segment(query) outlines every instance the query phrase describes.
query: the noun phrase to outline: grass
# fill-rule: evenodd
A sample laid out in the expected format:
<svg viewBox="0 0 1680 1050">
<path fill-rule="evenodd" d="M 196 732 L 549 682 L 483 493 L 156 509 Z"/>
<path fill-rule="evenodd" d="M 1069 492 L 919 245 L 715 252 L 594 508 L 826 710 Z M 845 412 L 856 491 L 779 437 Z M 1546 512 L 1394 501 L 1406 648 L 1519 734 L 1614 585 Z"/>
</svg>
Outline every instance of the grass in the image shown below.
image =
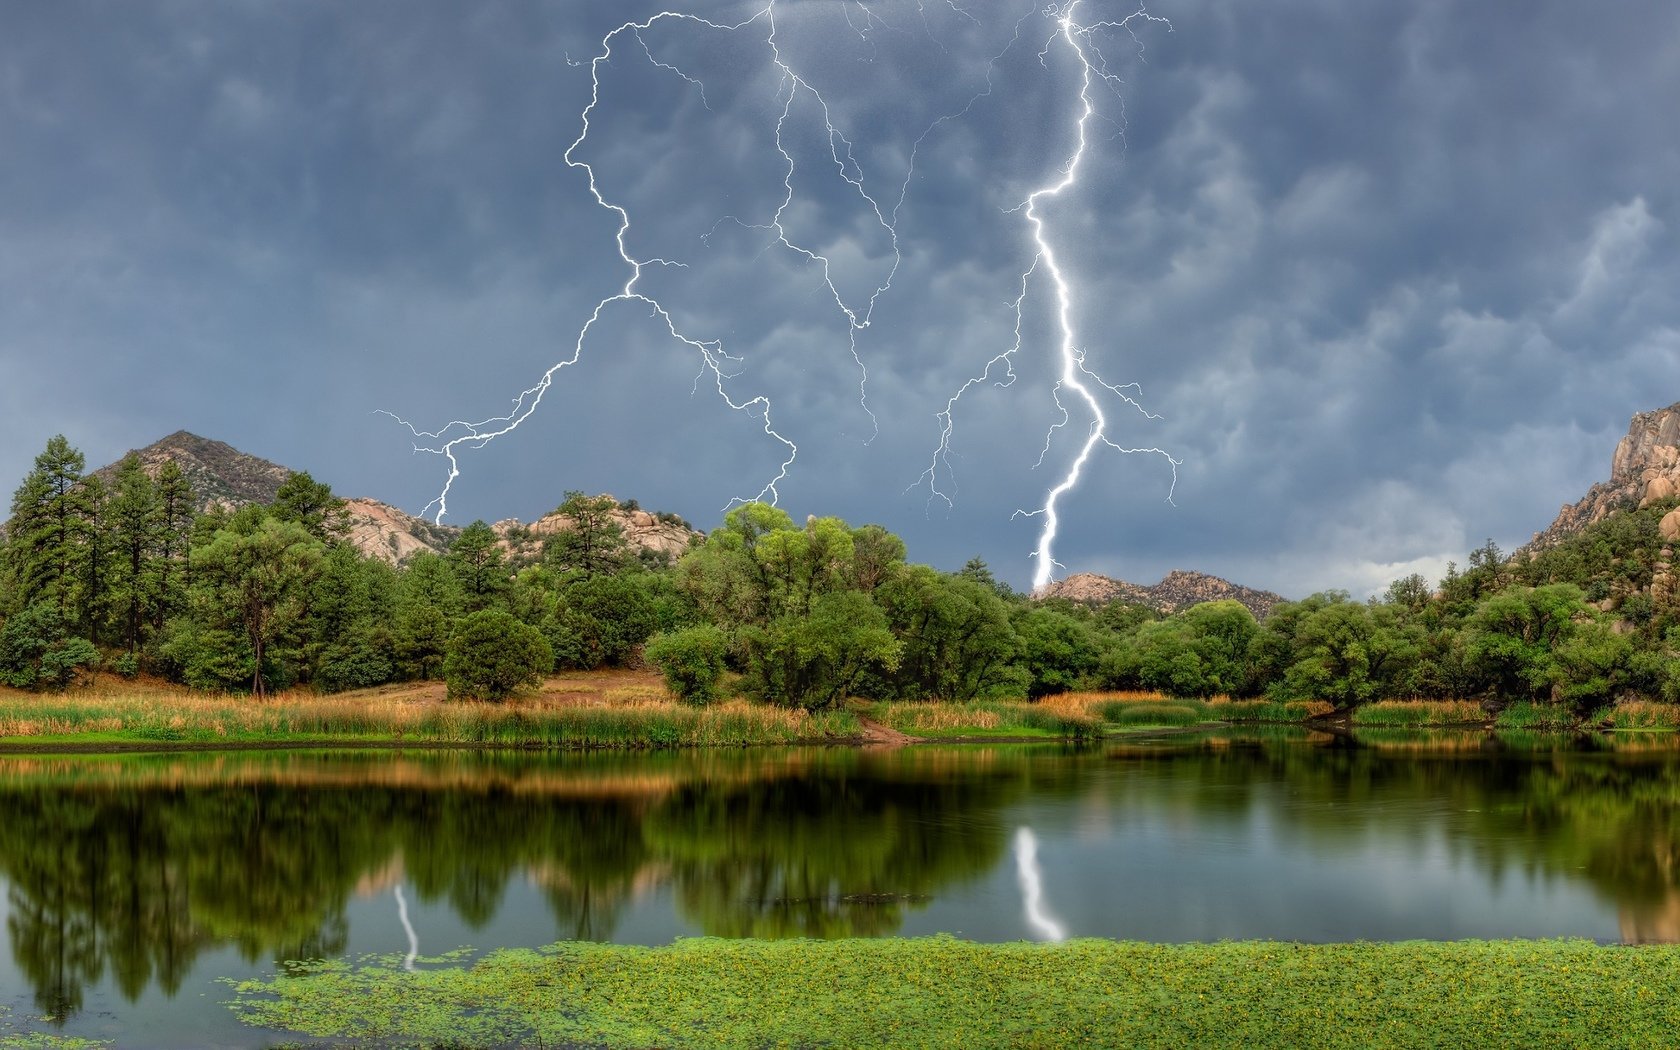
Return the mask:
<svg viewBox="0 0 1680 1050">
<path fill-rule="evenodd" d="M 1399 728 L 1485 724 L 1488 716 L 1479 703 L 1468 701 L 1405 700 L 1401 701 L 1384 701 L 1360 706 L 1353 711 L 1350 722 L 1356 726 L 1389 727 Z"/>
<path fill-rule="evenodd" d="M 409 974 L 395 957 L 293 968 L 285 977 L 237 984 L 231 1006 L 246 1024 L 318 1038 L 449 1046 L 574 1045 L 625 1047 L 1113 1047 L 1374 1048 L 1436 1046 L 1514 1047 L 1547 1046 L 1668 1047 L 1675 1042 L 1674 998 L 1680 946 L 1604 947 L 1585 941 L 1418 942 L 1311 945 L 1272 942 L 1166 945 L 1086 939 L 1059 944 L 983 944 L 940 937 L 924 939 L 781 941 L 694 939 L 656 948 L 566 942 L 543 950 L 500 950 L 477 961 L 445 956 Z"/>
<path fill-rule="evenodd" d="M 862 728 L 851 712 L 811 713 L 732 701 L 698 709 L 677 703 L 651 673 L 612 672 L 555 676 L 533 694 L 500 704 L 445 701 L 441 686 L 425 683 L 322 697 L 300 692 L 265 700 L 153 689 L 130 694 L 109 685 L 65 695 L 12 694 L 0 700 L 0 746 L 76 745 L 105 746 L 139 745 L 388 744 L 569 748 L 656 748 L 774 744 L 855 739 Z"/>
<path fill-rule="evenodd" d="M 1601 708 L 1592 715 L 1590 721 L 1597 726 L 1609 723 L 1611 728 L 1618 730 L 1680 730 L 1680 705 L 1646 701 L 1625 701 L 1614 705 Z"/>
<path fill-rule="evenodd" d="M 1049 739 L 1084 739 L 1098 734 L 1099 722 L 1080 705 L 1056 702 L 1060 698 L 1047 698 L 1040 702 L 984 700 L 965 703 L 939 702 L 881 702 L 865 706 L 861 709 L 884 725 L 909 735 L 931 739 L 1012 738 L 1033 737 Z"/>
<path fill-rule="evenodd" d="M 1568 709 L 1560 706 L 1519 701 L 1509 705 L 1499 712 L 1494 721 L 1495 728 L 1541 731 L 1562 731 L 1574 728 L 1577 721 Z"/>
</svg>

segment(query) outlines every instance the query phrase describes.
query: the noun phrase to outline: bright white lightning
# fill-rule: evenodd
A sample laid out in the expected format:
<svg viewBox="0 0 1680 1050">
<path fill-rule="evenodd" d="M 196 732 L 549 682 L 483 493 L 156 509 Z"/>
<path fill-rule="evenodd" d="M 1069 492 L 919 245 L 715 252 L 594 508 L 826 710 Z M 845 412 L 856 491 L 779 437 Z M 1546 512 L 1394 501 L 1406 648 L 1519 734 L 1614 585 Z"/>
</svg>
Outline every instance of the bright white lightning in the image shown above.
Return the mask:
<svg viewBox="0 0 1680 1050">
<path fill-rule="evenodd" d="M 940 474 L 951 475 L 949 460 L 957 403 L 971 387 L 989 380 L 1002 387 L 1014 384 L 1013 361 L 1022 348 L 1023 313 L 1032 277 L 1041 268 L 1055 289 L 1059 371 L 1051 396 L 1062 418 L 1048 429 L 1036 467 L 1043 464 L 1056 434 L 1072 420 L 1061 395 L 1064 388 L 1073 392 L 1089 411 L 1092 422 L 1075 458 L 1038 510 L 1018 511 L 1016 516 L 1044 518 L 1035 552 L 1034 591 L 1047 586 L 1058 566 L 1052 551 L 1060 526 L 1059 501 L 1078 485 L 1087 462 L 1099 444 L 1123 453 L 1151 453 L 1165 458 L 1171 468 L 1175 487 L 1179 461 L 1158 447 L 1125 448 L 1108 437 L 1108 419 L 1092 386 L 1101 387 L 1147 418 L 1156 419 L 1132 394 L 1142 394 L 1137 384 L 1115 385 L 1103 379 L 1087 365 L 1086 351 L 1079 346 L 1072 319 L 1074 294 L 1071 281 L 1055 251 L 1039 204 L 1062 195 L 1077 184 L 1088 144 L 1088 124 L 1097 111 L 1091 92 L 1094 78 L 1118 86 L 1092 36 L 1098 29 L 1123 29 L 1135 39 L 1134 19 L 1171 24 L 1141 8 L 1120 20 L 1080 25 L 1076 17 L 1081 0 L 1071 0 L 1059 11 L 1049 9 L 1058 27 L 1039 55 L 1041 65 L 1059 36 L 1080 69 L 1079 108 L 1074 123 L 1076 143 L 1057 180 L 1033 191 L 1017 208 L 1028 220 L 1036 254 L 1021 276 L 1021 293 L 1014 299 L 1015 325 L 1013 346 L 989 360 L 979 374 L 964 382 L 938 414 L 941 435 L 930 464 L 922 474 L 931 496 L 951 505 L 952 495 L 940 487 Z M 1005 378 L 992 381 L 993 370 L 1002 365 Z"/>
<path fill-rule="evenodd" d="M 1029 925 L 1042 940 L 1061 941 L 1067 937 L 1063 926 L 1045 910 L 1043 899 L 1042 871 L 1038 862 L 1036 837 L 1030 828 L 1022 827 L 1017 830 L 1015 841 L 1018 881 L 1023 899 L 1023 911 Z"/>
<path fill-rule="evenodd" d="M 584 172 L 597 205 L 617 215 L 616 250 L 630 272 L 618 292 L 599 301 L 577 334 L 571 354 L 548 368 L 537 382 L 514 398 L 509 413 L 477 421 L 456 420 L 428 432 L 389 412 L 383 412 L 408 429 L 417 442 L 414 450 L 444 457 L 450 466 L 443 488 L 421 513 L 436 511 L 437 522 L 448 512 L 448 496 L 461 471 L 458 450 L 479 448 L 519 427 L 539 406 L 560 370 L 578 363 L 589 335 L 607 307 L 620 303 L 643 304 L 674 339 L 694 350 L 700 359 L 700 377 L 710 374 L 719 396 L 730 409 L 762 417 L 764 433 L 782 445 L 787 452 L 775 475 L 752 497 L 730 499 L 730 505 L 751 500 L 780 501 L 778 488 L 797 458 L 798 445 L 774 428 L 769 399 L 762 395 L 738 401 L 725 386 L 742 360 L 727 353 L 720 340 L 696 338 L 682 331 L 665 305 L 639 288 L 644 268 L 652 266 L 685 268 L 687 264 L 657 257 L 639 258 L 626 245 L 632 221 L 626 207 L 609 199 L 599 185 L 594 167 L 575 155 L 591 132 L 591 118 L 600 102 L 600 68 L 612 60 L 615 40 L 628 33 L 652 66 L 681 78 L 698 90 L 702 105 L 710 109 L 703 82 L 675 65 L 656 58 L 642 33 L 661 21 L 681 23 L 712 31 L 737 32 L 762 21 L 774 67 L 781 73 L 786 94 L 775 127 L 775 147 L 785 165 L 784 196 L 766 223 L 749 223 L 735 218 L 740 225 L 773 233 L 774 243 L 819 266 L 824 284 L 847 325 L 849 350 L 859 372 L 858 401 L 873 426 L 870 441 L 880 428 L 868 403 L 868 370 L 858 349 L 858 333 L 870 327 L 878 300 L 889 290 L 902 260 L 895 215 L 891 221 L 867 189 L 850 140 L 834 123 L 827 100 L 785 60 L 777 43 L 774 0 L 739 23 L 727 24 L 680 12 L 662 11 L 642 21 L 623 23 L 603 37 L 600 51 L 591 61 L 591 99 L 581 114 L 582 130 L 563 155 L 567 166 Z M 808 93 L 819 107 L 830 156 L 839 175 L 866 203 L 891 243 L 892 262 L 865 302 L 851 304 L 838 288 L 828 256 L 791 238 L 782 221 L 795 196 L 796 161 L 784 142 L 784 129 L 802 92 Z"/>
</svg>

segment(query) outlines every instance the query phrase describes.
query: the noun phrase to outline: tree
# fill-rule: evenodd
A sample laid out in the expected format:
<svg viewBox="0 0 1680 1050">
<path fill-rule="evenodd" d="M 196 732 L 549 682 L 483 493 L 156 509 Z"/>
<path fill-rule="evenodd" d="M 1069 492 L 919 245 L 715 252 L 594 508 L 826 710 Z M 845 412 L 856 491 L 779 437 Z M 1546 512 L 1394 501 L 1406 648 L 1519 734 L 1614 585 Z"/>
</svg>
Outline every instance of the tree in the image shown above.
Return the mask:
<svg viewBox="0 0 1680 1050">
<path fill-rule="evenodd" d="M 890 576 L 902 563 L 902 543 L 877 528 L 852 530 L 838 518 L 810 518 L 802 529 L 779 509 L 755 502 L 734 508 L 703 545 L 686 553 L 677 566 L 678 586 L 691 597 L 700 616 L 730 633 L 733 666 L 742 671 L 746 690 L 772 702 L 810 708 L 835 704 L 867 677 L 897 667 L 900 647 L 883 614 L 862 587 Z"/>
<path fill-rule="evenodd" d="M 656 607 L 632 576 L 595 575 L 576 580 L 560 589 L 555 617 L 562 630 L 569 634 L 574 645 L 568 662 L 584 670 L 605 665 L 623 665 L 637 647 L 647 640 L 658 627 Z"/>
<path fill-rule="evenodd" d="M 586 577 L 619 572 L 629 560 L 627 546 L 618 517 L 618 503 L 609 495 L 587 497 L 580 491 L 570 490 L 555 513 L 565 517 L 569 523 L 550 537 L 544 547 L 544 561 L 557 575 L 580 574 Z"/>
<path fill-rule="evenodd" d="M 164 526 L 163 510 L 156 486 L 136 454 L 131 453 L 118 464 L 115 489 L 106 507 L 106 523 L 112 558 L 109 580 L 109 602 L 116 625 L 118 638 L 131 655 L 138 653 L 160 601 L 160 548 Z"/>
<path fill-rule="evenodd" d="M 305 677 L 320 691 L 333 692 L 376 685 L 390 680 L 393 674 L 392 657 L 393 642 L 388 620 L 396 585 L 395 570 L 382 561 L 364 556 L 350 544 L 337 544 L 327 549 L 320 563 L 320 572 L 311 583 L 302 628 Z"/>
<path fill-rule="evenodd" d="M 300 523 L 279 521 L 249 510 L 236 517 L 227 528 L 217 531 L 204 546 L 195 550 L 194 614 L 210 632 L 198 635 L 201 641 L 218 637 L 242 637 L 249 654 L 251 691 L 259 697 L 265 694 L 268 679 L 281 672 L 277 658 L 292 653 L 270 651 L 286 642 L 302 616 L 309 589 L 320 570 L 325 547 Z"/>
<path fill-rule="evenodd" d="M 966 575 L 941 575 L 925 565 L 900 566 L 875 590 L 874 597 L 887 616 L 891 629 L 903 648 L 897 669 L 869 694 L 908 700 L 931 699 L 970 700 L 982 696 L 1022 694 L 1026 686 L 1013 664 L 1022 644 L 1010 622 L 1008 608 L 993 588 Z"/>
<path fill-rule="evenodd" d="M 400 671 L 406 677 L 433 679 L 441 677 L 453 620 L 461 613 L 464 603 L 460 582 L 450 563 L 443 557 L 423 551 L 413 557 L 399 577 L 393 601 L 394 645 Z"/>
<path fill-rule="evenodd" d="M 697 705 L 709 704 L 717 698 L 717 685 L 724 671 L 729 636 L 713 625 L 698 625 L 670 633 L 657 635 L 649 641 L 646 651 L 647 659 L 661 671 L 668 689 L 685 702 Z"/>
<path fill-rule="evenodd" d="M 770 703 L 813 710 L 839 707 L 866 672 L 890 672 L 897 664 L 902 647 L 890 630 L 884 613 L 859 591 L 839 591 L 815 597 L 806 616 L 781 616 L 762 627 L 749 627 L 741 633 L 749 670 L 745 683 L 749 692 Z"/>
<path fill-rule="evenodd" d="M 196 498 L 190 483 L 174 460 L 165 461 L 159 470 L 156 479 L 159 520 L 158 524 L 157 601 L 152 625 L 159 628 L 167 618 L 184 606 L 186 588 L 190 580 L 190 565 L 188 558 L 196 508 Z"/>
<path fill-rule="evenodd" d="M 1583 593 L 1573 584 L 1552 584 L 1536 588 L 1514 587 L 1486 598 L 1475 609 L 1466 623 L 1466 648 L 1471 668 L 1501 699 L 1549 700 L 1555 676 L 1556 653 L 1575 633 L 1577 617 L 1585 619 L 1589 613 Z"/>
<path fill-rule="evenodd" d="M 1121 643 L 1102 665 L 1102 676 L 1109 687 L 1142 687 L 1175 696 L 1206 697 L 1221 694 L 1239 695 L 1247 691 L 1252 680 L 1249 665 L 1250 646 L 1259 629 L 1251 612 L 1233 599 L 1199 604 L 1167 620 L 1145 623 Z"/>
<path fill-rule="evenodd" d="M 1294 660 L 1280 684 L 1275 682 L 1272 693 L 1280 699 L 1319 699 L 1331 702 L 1341 711 L 1359 704 L 1409 693 L 1418 653 L 1412 639 L 1397 627 L 1392 608 L 1343 601 L 1333 601 L 1301 620 L 1294 636 Z"/>
<path fill-rule="evenodd" d="M 553 654 L 540 632 L 501 610 L 485 609 L 466 616 L 455 626 L 443 666 L 448 696 L 453 699 L 503 700 L 523 685 L 537 682 L 553 662 Z"/>
<path fill-rule="evenodd" d="M 1104 646 L 1096 631 L 1088 624 L 1069 614 L 1039 605 L 1016 608 L 1012 616 L 1012 625 L 1022 641 L 1021 663 L 1027 674 L 1026 693 L 1031 699 L 1084 687 L 1095 674 L 1104 655 Z"/>
<path fill-rule="evenodd" d="M 280 486 L 270 508 L 276 520 L 300 524 L 315 538 L 323 542 L 334 542 L 345 538 L 350 528 L 346 502 L 333 494 L 329 484 L 316 482 L 308 472 L 292 472 Z"/>
<path fill-rule="evenodd" d="M 14 608 L 24 608 L 45 600 L 56 604 L 62 617 L 69 620 L 76 610 L 83 541 L 91 522 L 86 489 L 82 483 L 85 460 L 80 452 L 71 447 L 63 435 L 55 435 L 34 462 L 34 466 L 14 494 L 6 557 L 8 572 L 12 579 Z"/>
<path fill-rule="evenodd" d="M 474 612 L 501 605 L 501 600 L 509 585 L 509 577 L 503 552 L 493 531 L 483 520 L 477 520 L 467 526 L 457 537 L 446 556 L 459 584 L 465 611 Z"/>
<path fill-rule="evenodd" d="M 86 639 L 73 635 L 55 603 L 44 600 L 11 615 L 0 630 L 0 682 L 21 689 L 62 688 L 69 686 L 83 669 L 98 662 L 98 650 Z"/>
</svg>

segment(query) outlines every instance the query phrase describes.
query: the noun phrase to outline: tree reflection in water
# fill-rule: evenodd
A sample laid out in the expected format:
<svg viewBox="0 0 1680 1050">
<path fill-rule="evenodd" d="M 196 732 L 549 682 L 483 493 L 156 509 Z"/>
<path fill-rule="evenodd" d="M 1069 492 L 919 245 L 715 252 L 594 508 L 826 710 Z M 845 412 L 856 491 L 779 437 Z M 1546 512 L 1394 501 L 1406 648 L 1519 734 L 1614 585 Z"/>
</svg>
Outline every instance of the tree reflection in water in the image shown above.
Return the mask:
<svg viewBox="0 0 1680 1050">
<path fill-rule="evenodd" d="M 475 928 L 494 918 L 511 878 L 532 878 L 554 912 L 557 938 L 609 939 L 626 900 L 659 884 L 672 884 L 683 912 L 707 934 L 771 936 L 877 935 L 897 930 L 905 902 L 928 899 L 941 887 L 990 869 L 1003 849 L 997 822 L 973 819 L 1012 800 L 1024 784 L 1021 761 L 896 761 L 830 749 L 812 753 L 601 758 L 470 755 L 331 757 L 290 754 L 233 758 L 197 756 L 80 765 L 72 760 L 0 759 L 0 872 L 9 882 L 9 941 L 43 1014 L 64 1019 L 82 1008 L 83 988 L 109 974 L 130 1001 L 151 983 L 173 995 L 204 950 L 231 945 L 248 961 L 341 956 L 348 940 L 345 906 L 358 889 L 407 880 L 422 901 L 442 901 Z"/>
<path fill-rule="evenodd" d="M 63 1019 L 82 1008 L 87 986 L 105 979 L 131 1001 L 150 986 L 173 996 L 205 951 L 229 945 L 250 961 L 343 955 L 350 936 L 346 906 L 358 894 L 412 891 L 479 927 L 496 916 L 512 878 L 533 882 L 554 916 L 553 938 L 610 939 L 631 900 L 654 889 L 667 890 L 683 918 L 704 933 L 725 936 L 873 936 L 899 932 L 909 912 L 1007 864 L 1016 809 L 1031 801 L 1040 834 L 1061 834 L 1076 814 L 1084 833 L 1095 814 L 1167 812 L 1206 828 L 1253 819 L 1257 801 L 1283 788 L 1300 804 L 1267 811 L 1281 848 L 1316 856 L 1376 834 L 1393 843 L 1446 840 L 1472 878 L 1498 879 L 1507 870 L 1586 882 L 1621 910 L 1624 938 L 1680 940 L 1680 754 L 1671 738 L 1623 746 L 1448 735 L 1308 739 L 1299 733 L 1223 735 L 1073 754 L 1017 748 L 715 752 L 667 755 L 530 756 L 505 754 L 152 756 L 115 760 L 0 758 L 0 875 L 8 881 L 10 950 L 43 1013 Z M 1454 819 L 1395 822 L 1395 803 L 1410 801 Z"/>
</svg>

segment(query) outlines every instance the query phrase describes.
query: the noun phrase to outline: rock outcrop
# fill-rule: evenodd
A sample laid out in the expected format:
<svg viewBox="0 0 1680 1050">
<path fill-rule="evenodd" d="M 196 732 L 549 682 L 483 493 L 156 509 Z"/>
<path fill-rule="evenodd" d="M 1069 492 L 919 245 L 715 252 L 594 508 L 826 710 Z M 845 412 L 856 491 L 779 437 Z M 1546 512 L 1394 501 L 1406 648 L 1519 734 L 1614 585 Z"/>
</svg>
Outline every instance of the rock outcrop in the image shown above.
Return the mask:
<svg viewBox="0 0 1680 1050">
<path fill-rule="evenodd" d="M 1610 479 L 1596 484 L 1576 503 L 1564 505 L 1551 526 L 1536 534 L 1527 548 L 1537 552 L 1622 510 L 1642 508 L 1680 495 L 1680 403 L 1665 408 L 1633 415 L 1628 433 L 1619 441 L 1612 458 Z M 1659 526 L 1665 541 L 1680 541 L 1680 509 L 1666 514 Z"/>
<path fill-rule="evenodd" d="M 1192 571 L 1174 570 L 1155 585 L 1144 586 L 1091 573 L 1079 573 L 1050 585 L 1035 596 L 1039 598 L 1060 598 L 1091 605 L 1102 605 L 1117 600 L 1144 605 L 1162 613 L 1171 614 L 1203 602 L 1228 599 L 1240 602 L 1258 618 L 1262 618 L 1284 599 L 1275 593 L 1244 587 L 1218 577 Z"/>
<path fill-rule="evenodd" d="M 610 514 L 631 548 L 650 551 L 674 559 L 687 550 L 692 542 L 704 535 L 671 516 L 662 516 L 640 510 L 615 509 Z M 499 521 L 492 525 L 510 559 L 516 562 L 530 562 L 540 558 L 544 542 L 553 534 L 573 527 L 572 519 L 556 511 L 542 517 L 527 526 L 515 518 Z"/>
<path fill-rule="evenodd" d="M 180 431 L 134 453 L 153 477 L 166 461 L 174 461 L 192 485 L 201 512 L 218 507 L 231 510 L 248 505 L 272 502 L 292 469 L 240 451 L 227 444 Z M 346 498 L 350 542 L 363 553 L 399 565 L 421 552 L 444 553 L 460 532 L 459 527 L 435 524 L 377 500 L 366 498 Z M 678 557 L 695 537 L 703 536 L 675 517 L 636 510 L 614 510 L 614 516 L 631 546 Z M 530 562 L 540 557 L 543 540 L 571 524 L 566 517 L 553 512 L 528 526 L 512 518 L 492 526 L 514 562 Z M 116 463 L 93 472 L 112 482 L 115 478 Z"/>
</svg>

